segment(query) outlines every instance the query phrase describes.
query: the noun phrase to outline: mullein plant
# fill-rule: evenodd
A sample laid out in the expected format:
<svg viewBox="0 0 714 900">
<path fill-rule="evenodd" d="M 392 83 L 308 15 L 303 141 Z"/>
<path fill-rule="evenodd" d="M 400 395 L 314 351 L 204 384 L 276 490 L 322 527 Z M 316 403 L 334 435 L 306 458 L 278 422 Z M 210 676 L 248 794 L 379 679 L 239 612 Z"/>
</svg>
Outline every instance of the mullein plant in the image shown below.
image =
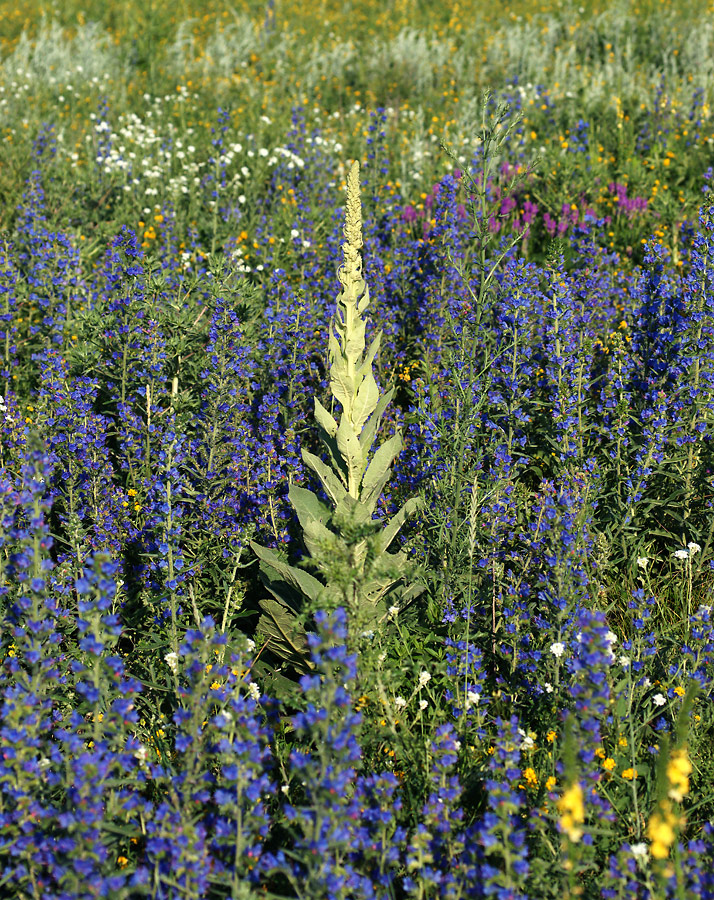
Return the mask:
<svg viewBox="0 0 714 900">
<path fill-rule="evenodd" d="M 331 324 L 329 338 L 330 386 L 333 399 L 342 407 L 338 419 L 315 398 L 315 420 L 329 462 L 303 448 L 302 461 L 317 475 L 328 503 L 311 490 L 291 484 L 288 497 L 298 517 L 309 558 L 300 569 L 287 563 L 275 552 L 252 542 L 252 546 L 261 562 L 261 578 L 273 597 L 261 601 L 260 631 L 268 638 L 271 651 L 302 670 L 310 667 L 305 631 L 297 616 L 320 608 L 345 606 L 349 617 L 349 642 L 388 617 L 388 607 L 402 609 L 423 591 L 421 584 L 411 581 L 412 569 L 404 552 L 387 552 L 408 516 L 416 513 L 420 501 L 411 497 L 383 527 L 373 516 L 403 442 L 398 432 L 370 454 L 380 423 L 395 391 L 380 392 L 373 371 L 373 363 L 380 346 L 381 332 L 375 336 L 367 349 L 365 334 L 369 292 L 362 274 L 362 228 L 358 162 L 353 164 L 348 175 L 343 251 L 344 263 L 337 272 L 342 287 Z"/>
</svg>

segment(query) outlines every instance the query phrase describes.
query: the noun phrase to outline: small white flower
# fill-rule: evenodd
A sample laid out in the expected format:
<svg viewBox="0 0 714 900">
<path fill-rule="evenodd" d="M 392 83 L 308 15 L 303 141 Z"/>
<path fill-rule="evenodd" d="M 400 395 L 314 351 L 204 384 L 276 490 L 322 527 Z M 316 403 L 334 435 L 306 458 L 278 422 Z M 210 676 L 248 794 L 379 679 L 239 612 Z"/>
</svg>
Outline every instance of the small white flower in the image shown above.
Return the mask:
<svg viewBox="0 0 714 900">
<path fill-rule="evenodd" d="M 479 702 L 481 698 L 480 693 L 475 691 L 468 691 L 467 693 L 465 707 L 467 710 L 473 706 L 476 706 Z"/>
<path fill-rule="evenodd" d="M 551 683 L 547 682 L 545 682 L 543 686 L 545 691 L 545 692 L 549 694 L 553 692 L 553 687 Z"/>
<path fill-rule="evenodd" d="M 148 750 L 146 746 L 140 745 L 138 749 L 135 751 L 134 755 L 137 760 L 142 763 L 146 761 L 148 754 Z"/>
<path fill-rule="evenodd" d="M 291 238 L 295 239 L 299 237 L 299 231 L 296 229 L 292 229 L 290 233 Z"/>
<path fill-rule="evenodd" d="M 425 699 L 421 699 L 419 702 L 419 709 L 423 711 L 423 710 L 427 708 L 429 702 Z"/>
<path fill-rule="evenodd" d="M 395 698 L 394 703 L 397 708 L 400 709 L 404 708 L 407 704 L 407 701 L 402 697 L 400 696 Z"/>
<path fill-rule="evenodd" d="M 281 786 L 281 792 L 286 795 L 289 793 L 289 784 L 285 784 Z"/>
<path fill-rule="evenodd" d="M 431 679 L 431 676 L 429 672 L 425 670 L 422 670 L 419 675 L 418 684 L 420 688 L 425 686 Z"/>
<path fill-rule="evenodd" d="M 606 641 L 610 644 L 616 644 L 618 640 L 617 636 L 611 631 L 608 631 L 605 637 Z"/>
<path fill-rule="evenodd" d="M 532 750 L 535 745 L 535 742 L 533 733 L 527 733 L 523 730 L 519 728 L 519 733 L 523 738 L 519 748 L 524 751 Z"/>
<path fill-rule="evenodd" d="M 254 641 L 252 639 L 248 638 L 246 641 L 246 648 L 247 652 L 252 653 L 255 649 L 256 645 Z"/>
<path fill-rule="evenodd" d="M 630 666 L 630 662 L 631 662 L 630 658 L 626 656 L 620 656 L 618 660 L 618 661 L 623 668 L 627 668 Z"/>
<path fill-rule="evenodd" d="M 51 763 L 50 759 L 47 757 L 42 757 L 37 764 L 39 769 L 42 771 L 50 767 Z"/>
<path fill-rule="evenodd" d="M 641 569 L 646 570 L 650 560 L 646 557 L 638 557 L 637 560 L 637 564 Z"/>
<path fill-rule="evenodd" d="M 699 544 L 695 542 L 689 542 L 687 546 L 689 551 L 692 556 L 701 551 L 701 548 Z"/>
<path fill-rule="evenodd" d="M 550 645 L 550 651 L 555 657 L 559 658 L 563 656 L 565 649 L 565 645 L 561 642 L 556 642 Z"/>
<path fill-rule="evenodd" d="M 178 655 L 173 651 L 168 653 L 164 656 L 164 660 L 167 664 L 174 675 L 178 675 Z"/>
<path fill-rule="evenodd" d="M 649 678 L 650 677 L 645 677 L 642 681 L 641 683 L 642 687 L 647 688 L 651 686 L 651 682 Z"/>
<path fill-rule="evenodd" d="M 252 699 L 256 701 L 260 700 L 261 693 L 259 688 L 257 684 L 253 682 L 247 683 L 247 688 L 248 692 Z"/>
<path fill-rule="evenodd" d="M 638 862 L 640 864 L 645 864 L 649 856 L 649 849 L 646 843 L 642 842 L 643 843 L 632 844 L 630 849 L 633 856 Z"/>
<path fill-rule="evenodd" d="M 686 549 L 681 549 L 673 552 L 673 557 L 680 560 L 686 560 L 689 556 L 689 551 Z"/>
<path fill-rule="evenodd" d="M 666 702 L 666 698 L 660 693 L 653 696 L 652 701 L 657 707 L 664 705 Z"/>
<path fill-rule="evenodd" d="M 390 618 L 395 618 L 398 616 L 399 612 L 400 611 L 398 606 L 393 606 L 389 607 L 388 612 Z"/>
</svg>

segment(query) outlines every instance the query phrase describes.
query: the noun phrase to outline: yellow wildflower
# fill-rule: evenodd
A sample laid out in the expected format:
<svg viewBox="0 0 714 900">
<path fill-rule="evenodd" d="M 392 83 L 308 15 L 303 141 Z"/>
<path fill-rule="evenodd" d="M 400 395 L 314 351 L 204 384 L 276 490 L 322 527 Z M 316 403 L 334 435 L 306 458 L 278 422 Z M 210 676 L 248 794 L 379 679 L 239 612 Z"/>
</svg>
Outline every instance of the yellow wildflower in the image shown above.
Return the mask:
<svg viewBox="0 0 714 900">
<path fill-rule="evenodd" d="M 672 812 L 668 801 L 664 801 L 651 817 L 647 829 L 647 836 L 651 842 L 650 851 L 653 857 L 657 859 L 666 859 L 675 840 L 675 826 L 681 823 Z"/>
<path fill-rule="evenodd" d="M 636 768 L 628 768 L 622 771 L 622 777 L 627 780 L 632 780 L 638 778 L 638 773 Z"/>
<path fill-rule="evenodd" d="M 688 758 L 686 746 L 672 752 L 667 768 L 667 777 L 670 785 L 668 793 L 669 797 L 677 802 L 681 802 L 684 797 L 689 793 L 689 776 L 692 771 L 692 766 Z"/>
<path fill-rule="evenodd" d="M 522 773 L 524 779 L 528 787 L 534 788 L 538 786 L 538 779 L 537 775 L 535 771 L 532 767 L 527 767 Z"/>
<path fill-rule="evenodd" d="M 604 759 L 602 763 L 603 768 L 610 773 L 615 767 L 615 760 L 609 757 Z"/>
<path fill-rule="evenodd" d="M 583 833 L 581 826 L 584 821 L 584 809 L 583 792 L 579 783 L 574 782 L 563 794 L 557 802 L 557 806 L 561 817 L 560 821 L 562 829 L 573 843 L 578 843 Z"/>
</svg>

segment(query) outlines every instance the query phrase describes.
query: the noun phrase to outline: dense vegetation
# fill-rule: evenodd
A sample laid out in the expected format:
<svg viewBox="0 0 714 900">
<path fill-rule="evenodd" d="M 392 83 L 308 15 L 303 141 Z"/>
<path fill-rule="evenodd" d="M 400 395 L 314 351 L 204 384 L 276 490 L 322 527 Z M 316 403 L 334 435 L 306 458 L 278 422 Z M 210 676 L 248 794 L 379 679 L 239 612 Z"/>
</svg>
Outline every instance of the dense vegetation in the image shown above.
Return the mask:
<svg viewBox="0 0 714 900">
<path fill-rule="evenodd" d="M 21 898 L 420 898 L 714 898 L 714 620 L 714 286 L 713 101 L 714 9 L 704 4 L 427 3 L 223 2 L 45 4 L 0 4 L 0 694 L 0 895 Z"/>
</svg>

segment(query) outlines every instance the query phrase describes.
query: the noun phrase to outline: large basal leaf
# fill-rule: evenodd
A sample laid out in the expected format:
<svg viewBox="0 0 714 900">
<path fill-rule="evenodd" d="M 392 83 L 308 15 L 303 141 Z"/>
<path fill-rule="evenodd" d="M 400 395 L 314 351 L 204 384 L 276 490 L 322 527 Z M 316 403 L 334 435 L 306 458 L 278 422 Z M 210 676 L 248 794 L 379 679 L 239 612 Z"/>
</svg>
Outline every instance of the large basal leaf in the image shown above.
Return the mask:
<svg viewBox="0 0 714 900">
<path fill-rule="evenodd" d="M 294 613 L 277 599 L 264 598 L 258 602 L 263 613 L 258 620 L 258 629 L 268 640 L 268 647 L 272 653 L 288 662 L 298 670 L 304 673 L 315 667 L 309 657 L 309 649 L 305 630 L 298 621 Z"/>
</svg>

